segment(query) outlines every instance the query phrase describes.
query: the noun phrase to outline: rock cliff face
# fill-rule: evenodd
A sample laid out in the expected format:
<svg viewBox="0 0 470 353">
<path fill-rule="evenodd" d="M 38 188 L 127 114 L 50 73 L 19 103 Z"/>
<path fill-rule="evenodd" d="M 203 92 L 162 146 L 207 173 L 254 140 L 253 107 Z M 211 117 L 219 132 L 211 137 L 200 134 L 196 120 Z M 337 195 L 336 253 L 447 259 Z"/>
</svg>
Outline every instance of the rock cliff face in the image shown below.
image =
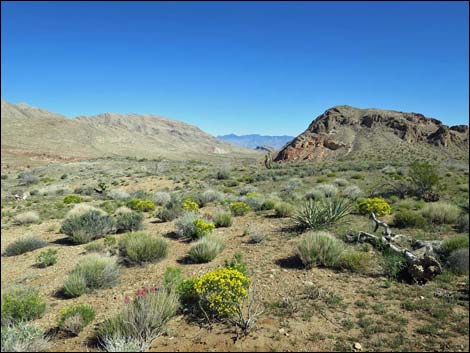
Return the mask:
<svg viewBox="0 0 470 353">
<path fill-rule="evenodd" d="M 327 110 L 313 121 L 305 132 L 296 137 L 275 156 L 275 161 L 287 161 L 320 160 L 330 158 L 353 157 L 362 153 L 375 154 L 378 159 L 387 157 L 390 153 L 384 153 L 398 150 L 412 152 L 418 148 L 422 151 L 428 150 L 430 154 L 441 153 L 456 154 L 460 157 L 468 159 L 469 128 L 465 125 L 448 127 L 438 120 L 433 118 L 428 118 L 421 114 L 375 109 L 361 109 L 348 106 L 337 106 Z"/>
</svg>

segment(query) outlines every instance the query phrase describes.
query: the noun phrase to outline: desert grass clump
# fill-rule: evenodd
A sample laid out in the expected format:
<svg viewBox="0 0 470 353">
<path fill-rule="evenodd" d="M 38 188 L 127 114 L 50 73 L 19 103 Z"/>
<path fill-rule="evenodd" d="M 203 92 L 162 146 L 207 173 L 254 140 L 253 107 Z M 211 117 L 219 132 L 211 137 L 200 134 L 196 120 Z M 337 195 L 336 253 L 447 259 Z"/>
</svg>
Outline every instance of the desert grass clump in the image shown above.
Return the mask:
<svg viewBox="0 0 470 353">
<path fill-rule="evenodd" d="M 13 222 L 15 225 L 19 225 L 35 223 L 39 222 L 40 218 L 37 212 L 33 211 L 28 211 L 30 212 L 21 213 L 14 217 Z"/>
<path fill-rule="evenodd" d="M 40 295 L 37 289 L 28 286 L 20 285 L 15 285 L 2 290 L 1 301 L 1 320 L 2 326 L 11 323 L 15 323 L 33 320 L 42 317 L 46 309 L 46 304 Z"/>
<path fill-rule="evenodd" d="M 251 207 L 247 204 L 244 202 L 239 201 L 235 201 L 230 203 L 230 208 L 232 215 L 237 216 L 242 216 L 249 212 L 251 209 Z"/>
<path fill-rule="evenodd" d="M 357 200 L 362 194 L 362 190 L 356 185 L 349 185 L 351 186 L 347 186 L 342 192 L 342 194 L 343 196 L 352 200 Z"/>
<path fill-rule="evenodd" d="M 426 221 L 424 217 L 420 213 L 406 210 L 402 210 L 395 213 L 393 221 L 393 225 L 398 228 L 421 228 L 426 225 Z"/>
<path fill-rule="evenodd" d="M 370 268 L 372 263 L 372 259 L 370 255 L 366 252 L 357 251 L 349 250 L 342 253 L 340 258 L 339 267 L 347 269 L 353 272 L 366 273 Z"/>
<path fill-rule="evenodd" d="M 344 246 L 342 242 L 327 232 L 309 232 L 303 236 L 297 245 L 296 252 L 297 255 L 306 267 L 318 266 L 331 267 L 337 267 L 341 260 L 341 256 L 344 251 Z"/>
<path fill-rule="evenodd" d="M 275 212 L 275 216 L 280 218 L 291 217 L 294 212 L 294 209 L 292 205 L 286 202 L 280 202 L 276 204 L 274 208 Z"/>
<path fill-rule="evenodd" d="M 161 191 L 163 192 L 158 192 L 154 193 L 152 199 L 157 205 L 164 206 L 168 204 L 171 200 L 171 195 L 167 192 L 165 192 Z"/>
<path fill-rule="evenodd" d="M 115 200 L 124 200 L 130 198 L 130 194 L 125 191 L 120 189 L 115 189 L 111 190 L 106 194 L 108 198 Z"/>
<path fill-rule="evenodd" d="M 87 292 L 90 292 L 96 289 L 107 288 L 113 287 L 118 281 L 120 273 L 119 268 L 114 258 L 104 257 L 97 254 L 89 254 L 80 260 L 74 269 L 65 280 L 63 290 L 64 294 L 68 297 L 77 297 Z"/>
<path fill-rule="evenodd" d="M 102 210 L 89 206 L 78 204 L 67 215 L 60 229 L 61 233 L 68 235 L 73 243 L 78 244 L 83 244 L 102 237 L 107 234 L 115 231 L 115 223 L 111 216 Z"/>
<path fill-rule="evenodd" d="M 216 228 L 230 227 L 232 225 L 233 221 L 232 216 L 230 213 L 226 212 L 217 212 L 213 217 L 213 221 Z"/>
<path fill-rule="evenodd" d="M 35 324 L 27 322 L 20 322 L 16 324 L 8 324 L 4 326 L 2 324 L 1 333 L 1 352 L 48 352 L 49 342 L 45 335 L 44 331 Z"/>
<path fill-rule="evenodd" d="M 469 236 L 467 235 L 458 235 L 446 239 L 443 241 L 441 246 L 439 250 L 440 254 L 445 258 L 449 256 L 453 251 L 460 249 L 469 248 Z"/>
<path fill-rule="evenodd" d="M 447 261 L 448 265 L 452 272 L 460 275 L 469 273 L 469 247 L 455 250 L 450 254 Z"/>
<path fill-rule="evenodd" d="M 421 214 L 433 224 L 452 224 L 456 222 L 460 214 L 460 210 L 458 206 L 449 203 L 443 202 L 437 202 L 433 203 L 429 203 L 421 210 Z"/>
<path fill-rule="evenodd" d="M 37 258 L 36 263 L 37 267 L 43 268 L 54 265 L 57 261 L 58 259 L 57 254 L 57 250 L 53 249 L 48 249 L 48 250 L 41 252 Z"/>
<path fill-rule="evenodd" d="M 319 201 L 315 201 L 309 200 L 298 209 L 297 213 L 292 216 L 292 217 L 299 228 L 304 229 L 320 229 L 340 221 L 350 214 L 352 210 L 352 206 L 350 200 L 342 198 L 326 198 Z"/>
<path fill-rule="evenodd" d="M 214 190 L 209 189 L 197 195 L 196 200 L 196 201 L 200 207 L 204 207 L 210 203 L 218 202 L 222 200 L 223 200 L 223 194 L 219 192 Z"/>
<path fill-rule="evenodd" d="M 72 307 L 61 310 L 59 319 L 58 323 L 58 327 L 62 330 L 77 335 L 89 324 L 94 320 L 95 316 L 95 311 L 91 306 L 87 305 L 78 305 Z"/>
<path fill-rule="evenodd" d="M 140 212 L 135 212 L 124 206 L 122 206 L 116 210 L 115 215 L 115 222 L 116 232 L 122 232 L 137 231 L 143 229 L 143 214 Z"/>
<path fill-rule="evenodd" d="M 210 236 L 210 235 L 202 238 L 189 250 L 188 255 L 191 260 L 196 263 L 206 263 L 212 261 L 224 248 L 224 244 L 223 239 L 219 236 Z"/>
<path fill-rule="evenodd" d="M 8 245 L 4 251 L 3 256 L 15 256 L 23 254 L 46 246 L 48 242 L 35 236 L 30 236 L 15 240 L 14 242 Z"/>
<path fill-rule="evenodd" d="M 168 253 L 168 242 L 158 236 L 152 235 L 142 232 L 127 233 L 119 242 L 119 251 L 120 255 L 125 261 L 127 263 L 131 265 L 141 265 L 152 262 L 158 261 L 166 257 Z"/>
<path fill-rule="evenodd" d="M 151 342 L 161 334 L 164 326 L 176 313 L 179 307 L 179 298 L 174 290 L 157 290 L 144 288 L 137 291 L 137 295 L 133 301 L 128 301 L 123 310 L 116 316 L 103 322 L 99 330 L 98 336 L 102 346 L 107 351 L 112 351 L 117 348 L 130 348 L 135 349 L 138 345 L 139 351 L 144 351 L 149 348 Z"/>
</svg>

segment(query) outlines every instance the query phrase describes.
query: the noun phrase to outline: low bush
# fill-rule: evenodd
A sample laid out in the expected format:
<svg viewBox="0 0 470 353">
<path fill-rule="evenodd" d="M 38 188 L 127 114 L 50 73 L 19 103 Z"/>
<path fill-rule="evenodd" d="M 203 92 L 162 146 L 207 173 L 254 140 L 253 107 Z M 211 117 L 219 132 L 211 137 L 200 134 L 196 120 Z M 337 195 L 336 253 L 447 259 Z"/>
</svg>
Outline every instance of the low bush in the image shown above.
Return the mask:
<svg viewBox="0 0 470 353">
<path fill-rule="evenodd" d="M 317 186 L 313 189 L 315 190 L 322 193 L 324 197 L 331 197 L 335 196 L 338 192 L 338 190 L 336 186 L 332 184 L 321 184 Z"/>
<path fill-rule="evenodd" d="M 351 186 L 347 186 L 342 192 L 342 194 L 343 196 L 352 200 L 356 200 L 362 195 L 362 191 L 361 190 L 358 186 L 354 185 L 349 185 Z"/>
<path fill-rule="evenodd" d="M 135 211 L 143 212 L 147 212 L 155 210 L 155 203 L 151 200 L 145 200 L 137 198 L 133 198 L 127 202 L 127 206 L 131 209 Z"/>
<path fill-rule="evenodd" d="M 40 218 L 37 212 L 31 211 L 23 213 L 21 213 L 14 217 L 13 222 L 16 225 L 30 224 L 39 222 Z"/>
<path fill-rule="evenodd" d="M 78 203 L 82 202 L 82 198 L 80 196 L 76 195 L 66 195 L 63 200 L 64 204 L 71 204 Z"/>
<path fill-rule="evenodd" d="M 205 220 L 199 218 L 193 213 L 189 213 L 191 212 L 185 214 L 180 218 L 176 221 L 177 233 L 182 237 L 196 239 L 198 239 L 210 234 L 214 230 L 215 226 L 214 224 Z"/>
<path fill-rule="evenodd" d="M 237 216 L 242 216 L 249 212 L 251 209 L 249 205 L 244 202 L 239 201 L 235 201 L 230 203 L 230 209 L 232 213 L 232 215 Z"/>
<path fill-rule="evenodd" d="M 149 348 L 152 341 L 161 334 L 163 327 L 168 320 L 175 315 L 179 307 L 178 295 L 173 290 L 156 290 L 143 288 L 137 292 L 137 295 L 133 301 L 129 301 L 121 312 L 116 316 L 103 322 L 99 330 L 99 339 L 104 349 L 108 351 L 117 345 L 120 347 L 139 346 L 139 351 L 144 351 Z"/>
<path fill-rule="evenodd" d="M 445 258 L 449 256 L 453 251 L 464 248 L 469 248 L 469 236 L 467 235 L 459 235 L 451 237 L 450 237 L 444 240 L 439 250 L 440 254 Z"/>
<path fill-rule="evenodd" d="M 116 210 L 115 217 L 115 222 L 116 232 L 124 232 L 137 231 L 143 229 L 143 214 L 139 212 L 135 212 L 124 206 Z"/>
<path fill-rule="evenodd" d="M 46 309 L 46 304 L 36 289 L 28 286 L 20 285 L 15 285 L 2 290 L 1 301 L 1 320 L 2 326 L 6 324 L 14 323 L 33 320 L 42 317 Z"/>
<path fill-rule="evenodd" d="M 166 257 L 168 252 L 168 242 L 160 237 L 141 232 L 125 234 L 119 242 L 119 252 L 120 254 L 128 264 L 135 265 L 142 265 L 151 262 L 156 262 Z"/>
<path fill-rule="evenodd" d="M 26 322 L 20 322 L 16 324 L 8 324 L 4 326 L 2 324 L 1 333 L 1 352 L 44 352 L 48 351 L 49 343 L 43 330 L 34 324 Z"/>
<path fill-rule="evenodd" d="M 153 196 L 152 198 L 156 205 L 164 206 L 167 204 L 171 201 L 171 196 L 169 193 L 165 192 L 156 192 Z"/>
<path fill-rule="evenodd" d="M 77 335 L 89 324 L 94 320 L 95 316 L 95 311 L 91 306 L 87 305 L 79 305 L 75 306 L 61 310 L 59 319 L 58 323 L 58 327 L 62 330 Z"/>
<path fill-rule="evenodd" d="M 384 199 L 376 197 L 377 198 L 369 198 L 362 200 L 358 202 L 358 208 L 360 213 L 365 214 L 369 214 L 372 212 L 377 216 L 382 216 L 390 214 L 392 211 L 391 207 Z"/>
<path fill-rule="evenodd" d="M 458 206 L 451 204 L 443 202 L 436 202 L 434 203 L 426 204 L 421 210 L 422 215 L 427 219 L 434 224 L 452 224 L 456 222 L 460 214 L 460 210 Z"/>
<path fill-rule="evenodd" d="M 284 202 L 280 202 L 276 204 L 274 208 L 275 212 L 275 216 L 281 218 L 291 217 L 293 215 L 294 211 L 294 209 L 292 205 L 288 203 Z"/>
<path fill-rule="evenodd" d="M 204 237 L 197 242 L 189 251 L 188 255 L 191 260 L 196 263 L 206 263 L 212 261 L 224 248 L 224 244 L 223 239 L 219 236 L 209 236 Z"/>
<path fill-rule="evenodd" d="M 270 210 L 274 209 L 276 205 L 276 201 L 270 199 L 266 199 L 262 204 L 260 208 L 262 210 Z"/>
<path fill-rule="evenodd" d="M 107 234 L 115 231 L 115 223 L 111 216 L 110 216 L 104 211 L 89 206 L 83 207 L 79 204 L 76 208 L 72 209 L 68 214 L 61 227 L 60 232 L 69 236 L 72 242 L 76 244 L 82 244 L 90 242 L 92 240 L 100 238 Z"/>
<path fill-rule="evenodd" d="M 350 250 L 349 251 L 345 251 L 341 254 L 340 261 L 340 267 L 350 270 L 354 272 L 362 273 L 366 273 L 370 269 L 372 262 L 372 258 L 367 252 L 363 252 Z"/>
<path fill-rule="evenodd" d="M 188 212 L 197 212 L 199 209 L 199 205 L 195 202 L 191 200 L 187 199 L 182 204 L 183 211 L 184 210 Z"/>
<path fill-rule="evenodd" d="M 462 248 L 455 250 L 449 255 L 448 260 L 448 264 L 451 271 L 455 273 L 460 275 L 469 273 L 469 249 L 467 244 L 467 248 Z"/>
<path fill-rule="evenodd" d="M 57 254 L 57 250 L 53 249 L 48 249 L 48 250 L 41 252 L 37 258 L 36 263 L 37 267 L 44 268 L 56 264 L 58 259 Z"/>
<path fill-rule="evenodd" d="M 385 249 L 382 253 L 380 262 L 385 275 L 390 278 L 395 279 L 399 278 L 406 267 L 406 261 L 403 255 L 397 253 L 389 250 Z"/>
<path fill-rule="evenodd" d="M 103 257 L 97 254 L 89 254 L 80 260 L 74 269 L 65 280 L 63 291 L 66 296 L 71 297 L 77 297 L 87 292 L 90 292 L 96 289 L 113 287 L 118 281 L 120 272 L 117 264 L 114 258 Z"/>
<path fill-rule="evenodd" d="M 107 197 L 114 200 L 124 200 L 130 198 L 130 194 L 125 191 L 120 189 L 114 189 L 107 192 Z"/>
<path fill-rule="evenodd" d="M 226 212 L 219 212 L 214 215 L 213 220 L 214 224 L 216 228 L 229 227 L 232 225 L 233 221 L 232 216 L 230 213 Z"/>
<path fill-rule="evenodd" d="M 224 196 L 223 195 L 223 194 L 217 191 L 209 189 L 197 195 L 196 200 L 199 206 L 203 207 L 212 202 L 217 202 L 222 200 Z"/>
<path fill-rule="evenodd" d="M 44 240 L 34 236 L 22 238 L 16 240 L 5 248 L 3 255 L 6 256 L 15 256 L 23 254 L 46 246 L 48 242 Z"/>
<path fill-rule="evenodd" d="M 397 212 L 394 216 L 393 221 L 393 225 L 398 228 L 421 228 L 426 225 L 426 221 L 424 217 L 419 213 L 411 211 L 406 210 L 402 210 Z"/>
<path fill-rule="evenodd" d="M 307 267 L 317 266 L 336 267 L 340 264 L 342 254 L 344 250 L 344 246 L 342 242 L 326 232 L 309 232 L 304 235 L 299 242 L 296 249 L 296 253 L 302 262 Z"/>
</svg>

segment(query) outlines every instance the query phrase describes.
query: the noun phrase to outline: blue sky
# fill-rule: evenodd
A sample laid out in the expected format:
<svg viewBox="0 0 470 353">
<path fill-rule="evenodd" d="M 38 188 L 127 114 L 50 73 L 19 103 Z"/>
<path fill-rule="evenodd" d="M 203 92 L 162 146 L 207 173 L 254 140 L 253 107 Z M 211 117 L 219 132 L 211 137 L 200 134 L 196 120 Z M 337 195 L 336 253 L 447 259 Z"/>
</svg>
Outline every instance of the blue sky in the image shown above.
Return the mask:
<svg viewBox="0 0 470 353">
<path fill-rule="evenodd" d="M 109 112 L 152 113 L 191 123 L 214 135 L 227 133 L 300 134 L 311 121 L 329 107 L 342 104 L 417 112 L 439 119 L 450 125 L 468 123 L 469 109 L 469 23 L 467 2 L 180 2 L 6 2 L 2 1 L 1 98 L 13 103 L 23 102 L 71 117 Z"/>
</svg>

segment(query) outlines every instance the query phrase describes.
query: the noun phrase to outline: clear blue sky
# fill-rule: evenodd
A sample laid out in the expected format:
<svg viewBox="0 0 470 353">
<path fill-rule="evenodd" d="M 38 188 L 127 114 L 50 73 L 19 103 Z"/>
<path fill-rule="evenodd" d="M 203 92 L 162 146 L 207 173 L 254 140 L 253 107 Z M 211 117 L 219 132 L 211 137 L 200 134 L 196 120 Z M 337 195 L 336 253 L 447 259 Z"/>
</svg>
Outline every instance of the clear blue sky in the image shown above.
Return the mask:
<svg viewBox="0 0 470 353">
<path fill-rule="evenodd" d="M 71 117 L 109 112 L 153 113 L 194 124 L 214 135 L 227 133 L 298 134 L 318 115 L 331 106 L 343 104 L 418 112 L 437 118 L 450 125 L 468 123 L 469 111 L 469 6 L 467 2 L 350 2 L 132 2 L 2 2 L 1 98 L 13 103 L 23 102 Z"/>
</svg>

